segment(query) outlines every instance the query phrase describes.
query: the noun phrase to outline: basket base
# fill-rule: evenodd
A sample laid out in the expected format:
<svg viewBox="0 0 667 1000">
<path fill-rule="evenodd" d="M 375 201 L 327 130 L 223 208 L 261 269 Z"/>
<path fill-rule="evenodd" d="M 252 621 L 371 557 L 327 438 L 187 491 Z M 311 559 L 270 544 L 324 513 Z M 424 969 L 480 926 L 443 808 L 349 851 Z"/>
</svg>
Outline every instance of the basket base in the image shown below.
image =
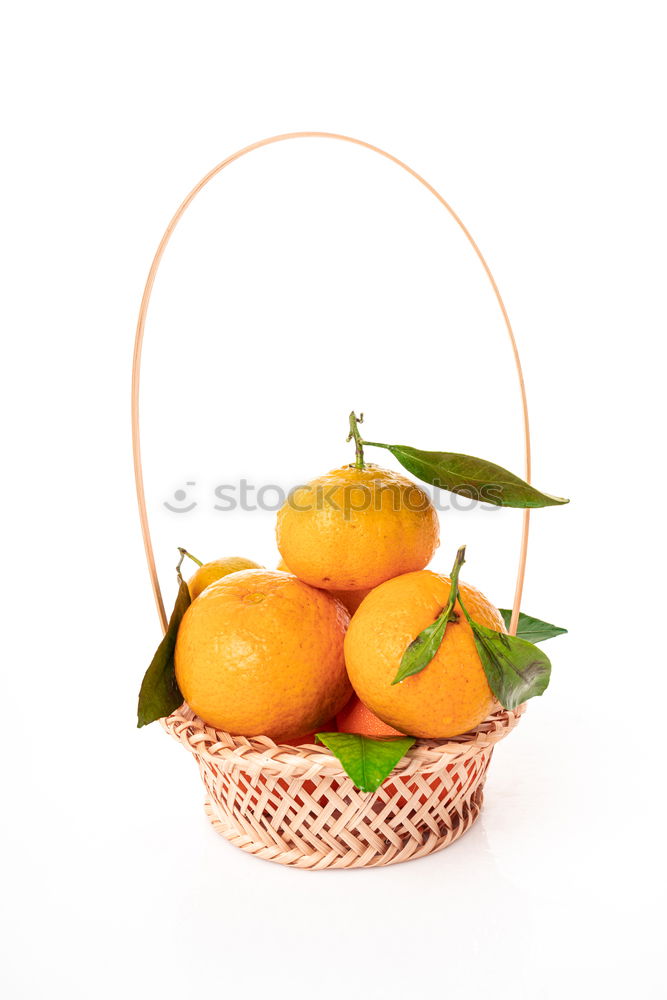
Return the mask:
<svg viewBox="0 0 667 1000">
<path fill-rule="evenodd" d="M 516 726 L 524 706 L 513 712 L 499 709 L 468 734 L 446 741 L 418 740 L 373 795 L 359 790 L 334 756 L 319 745 L 278 745 L 266 737 L 244 738 L 210 728 L 185 706 L 162 721 L 163 727 L 193 755 L 207 792 L 206 812 L 216 832 L 237 847 L 261 859 L 308 870 L 382 867 L 422 857 L 446 848 L 465 833 L 476 820 L 482 807 L 484 783 L 495 745 Z"/>
<path fill-rule="evenodd" d="M 276 846 L 255 840 L 246 832 L 231 825 L 227 818 L 221 818 L 210 798 L 206 798 L 204 805 L 205 812 L 215 831 L 235 846 L 261 859 L 305 870 L 318 870 L 380 867 L 420 858 L 444 849 L 461 837 L 473 824 L 480 814 L 483 802 L 483 781 L 475 791 L 464 816 L 443 835 L 438 835 L 431 831 L 426 833 L 421 844 L 410 838 L 400 850 L 388 845 L 388 853 L 380 855 L 374 852 L 370 858 L 349 853 L 342 855 L 334 850 L 327 853 L 315 851 L 308 854 L 303 854 L 303 848 L 286 851 Z"/>
</svg>

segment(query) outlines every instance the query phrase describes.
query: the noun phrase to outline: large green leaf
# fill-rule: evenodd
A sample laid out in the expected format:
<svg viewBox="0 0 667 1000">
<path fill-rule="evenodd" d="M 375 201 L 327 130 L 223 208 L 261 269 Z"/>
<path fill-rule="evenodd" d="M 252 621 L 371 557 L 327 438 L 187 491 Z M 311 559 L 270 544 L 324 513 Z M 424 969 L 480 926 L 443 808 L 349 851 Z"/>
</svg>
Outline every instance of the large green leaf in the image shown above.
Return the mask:
<svg viewBox="0 0 667 1000">
<path fill-rule="evenodd" d="M 435 451 L 424 451 L 408 446 L 363 441 L 364 445 L 381 447 L 391 452 L 406 469 L 421 480 L 439 488 L 483 502 L 498 506 L 521 508 L 538 508 L 569 503 L 567 499 L 543 493 L 498 465 L 476 457 L 454 453 Z"/>
<path fill-rule="evenodd" d="M 182 704 L 183 698 L 176 681 L 174 666 L 174 652 L 178 630 L 184 614 L 191 602 L 188 587 L 179 574 L 179 590 L 167 630 L 144 676 L 139 695 L 138 706 L 138 729 L 169 715 Z"/>
<path fill-rule="evenodd" d="M 415 742 L 413 737 L 394 737 L 378 739 L 351 733 L 326 732 L 316 734 L 317 738 L 337 757 L 346 772 L 361 791 L 374 793 Z"/>
<path fill-rule="evenodd" d="M 533 643 L 538 643 L 559 635 L 566 634 L 568 630 L 551 624 L 523 613 L 522 611 L 519 616 L 516 637 L 525 639 Z M 511 609 L 499 609 L 507 628 L 509 629 L 512 613 Z"/>
<path fill-rule="evenodd" d="M 526 640 L 494 631 L 467 618 L 472 628 L 475 644 L 491 690 L 505 709 L 513 710 L 528 699 L 542 694 L 549 684 L 551 665 L 549 658 L 536 646 Z"/>
</svg>

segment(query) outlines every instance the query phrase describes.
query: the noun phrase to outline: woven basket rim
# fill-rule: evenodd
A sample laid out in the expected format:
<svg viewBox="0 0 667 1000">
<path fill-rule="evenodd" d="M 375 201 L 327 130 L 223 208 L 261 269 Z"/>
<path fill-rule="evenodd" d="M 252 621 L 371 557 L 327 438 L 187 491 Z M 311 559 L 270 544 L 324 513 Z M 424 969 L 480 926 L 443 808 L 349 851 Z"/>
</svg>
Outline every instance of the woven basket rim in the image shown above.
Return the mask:
<svg viewBox="0 0 667 1000">
<path fill-rule="evenodd" d="M 250 738 L 235 736 L 207 725 L 185 704 L 161 722 L 163 728 L 195 755 L 231 769 L 237 768 L 255 773 L 262 771 L 289 777 L 346 774 L 338 760 L 325 746 L 311 744 L 296 746 L 276 743 L 268 737 L 261 736 Z M 437 772 L 458 759 L 467 758 L 493 746 L 511 732 L 526 708 L 523 704 L 513 711 L 500 709 L 488 716 L 478 727 L 460 736 L 445 740 L 419 739 L 396 766 L 392 774 L 412 774 L 416 772 Z"/>
</svg>

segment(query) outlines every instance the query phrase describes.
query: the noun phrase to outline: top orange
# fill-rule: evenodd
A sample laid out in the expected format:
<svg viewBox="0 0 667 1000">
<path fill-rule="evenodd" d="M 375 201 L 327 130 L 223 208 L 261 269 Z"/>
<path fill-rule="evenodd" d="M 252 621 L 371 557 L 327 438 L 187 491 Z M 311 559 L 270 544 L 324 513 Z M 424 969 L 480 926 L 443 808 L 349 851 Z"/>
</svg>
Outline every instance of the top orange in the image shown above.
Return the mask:
<svg viewBox="0 0 667 1000">
<path fill-rule="evenodd" d="M 397 473 L 368 464 L 363 468 L 346 465 L 297 488 L 279 511 L 276 532 L 279 551 L 292 572 L 311 585 L 322 589 L 347 591 L 373 587 L 397 575 L 425 568 L 439 543 L 439 530 L 437 513 L 427 494 L 413 482 Z"/>
</svg>

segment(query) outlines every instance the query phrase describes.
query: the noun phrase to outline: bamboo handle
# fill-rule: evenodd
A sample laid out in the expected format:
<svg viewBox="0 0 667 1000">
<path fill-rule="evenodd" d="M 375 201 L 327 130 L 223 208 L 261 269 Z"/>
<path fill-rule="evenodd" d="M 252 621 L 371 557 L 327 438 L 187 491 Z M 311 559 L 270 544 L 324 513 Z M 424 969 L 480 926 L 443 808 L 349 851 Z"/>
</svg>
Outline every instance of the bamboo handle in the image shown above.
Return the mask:
<svg viewBox="0 0 667 1000">
<path fill-rule="evenodd" d="M 427 189 L 447 211 L 460 228 L 477 256 L 490 283 L 504 320 L 513 353 L 519 384 L 523 417 L 525 460 L 525 480 L 531 482 L 531 456 L 528 408 L 522 368 L 517 346 L 507 311 L 492 272 L 474 239 L 455 211 L 436 189 L 411 167 L 393 155 L 378 147 L 359 139 L 335 133 L 306 131 L 282 134 L 262 139 L 232 154 L 217 165 L 198 182 L 181 204 L 168 225 L 154 256 L 145 286 L 140 307 L 136 331 L 133 362 L 131 399 L 134 472 L 141 527 L 146 557 L 154 595 L 163 630 L 168 626 L 158 578 L 147 514 L 141 457 L 139 406 L 141 359 L 146 317 L 157 272 L 168 243 L 178 223 L 198 193 L 216 176 L 232 163 L 257 149 L 290 139 L 323 138 L 346 142 L 365 148 L 386 158 L 408 173 Z M 524 509 L 523 522 L 510 632 L 516 634 L 525 574 L 530 520 L 530 509 Z"/>
</svg>

